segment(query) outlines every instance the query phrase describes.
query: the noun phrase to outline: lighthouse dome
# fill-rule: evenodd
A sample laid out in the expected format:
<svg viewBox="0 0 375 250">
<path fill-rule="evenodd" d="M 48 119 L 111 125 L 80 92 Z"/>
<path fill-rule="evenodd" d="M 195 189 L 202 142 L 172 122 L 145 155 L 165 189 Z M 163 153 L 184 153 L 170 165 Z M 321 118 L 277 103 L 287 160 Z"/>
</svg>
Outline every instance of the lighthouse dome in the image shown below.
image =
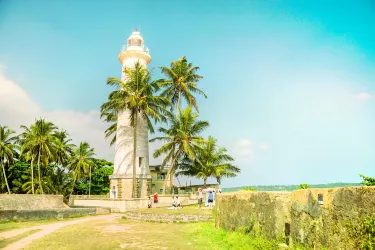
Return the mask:
<svg viewBox="0 0 375 250">
<path fill-rule="evenodd" d="M 139 31 L 136 30 L 132 32 L 132 33 L 128 39 L 128 44 L 127 42 L 128 47 L 139 47 L 143 48 L 144 44 L 144 41 Z"/>
</svg>

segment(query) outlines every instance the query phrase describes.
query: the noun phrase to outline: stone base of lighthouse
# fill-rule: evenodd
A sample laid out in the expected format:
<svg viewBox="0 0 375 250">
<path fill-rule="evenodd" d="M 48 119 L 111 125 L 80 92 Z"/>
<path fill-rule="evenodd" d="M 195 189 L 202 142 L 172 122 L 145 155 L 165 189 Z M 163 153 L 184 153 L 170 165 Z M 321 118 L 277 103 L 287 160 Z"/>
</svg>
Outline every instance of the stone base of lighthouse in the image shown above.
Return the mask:
<svg viewBox="0 0 375 250">
<path fill-rule="evenodd" d="M 147 198 L 150 194 L 151 196 L 151 176 L 138 176 L 136 177 L 137 187 L 136 193 L 133 197 L 132 195 L 133 189 L 133 178 L 128 176 L 120 176 L 112 175 L 114 176 L 110 176 L 110 198 L 117 199 L 122 199 L 143 198 Z"/>
</svg>

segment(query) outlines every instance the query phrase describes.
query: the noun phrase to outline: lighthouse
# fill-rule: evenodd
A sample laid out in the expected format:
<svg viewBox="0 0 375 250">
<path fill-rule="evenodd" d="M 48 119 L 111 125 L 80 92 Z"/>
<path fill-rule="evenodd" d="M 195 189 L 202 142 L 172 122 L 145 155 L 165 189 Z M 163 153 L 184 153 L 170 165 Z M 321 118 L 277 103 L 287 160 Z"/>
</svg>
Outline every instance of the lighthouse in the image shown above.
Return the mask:
<svg viewBox="0 0 375 250">
<path fill-rule="evenodd" d="M 148 130 L 145 122 L 140 115 L 137 125 L 136 172 L 136 189 L 133 195 L 133 141 L 134 137 L 133 128 L 130 123 L 130 113 L 126 109 L 118 113 L 114 165 L 114 171 L 112 176 L 110 176 L 110 182 L 111 188 L 110 197 L 117 199 L 140 198 L 151 194 L 151 177 L 149 167 L 149 155 Z M 118 58 L 122 66 L 122 73 L 121 80 L 126 83 L 128 77 L 124 72 L 124 68 L 134 68 L 135 63 L 138 62 L 145 67 L 150 63 L 151 59 L 148 49 L 144 46 L 144 41 L 139 31 L 134 30 L 128 39 L 126 44 L 122 48 Z"/>
</svg>

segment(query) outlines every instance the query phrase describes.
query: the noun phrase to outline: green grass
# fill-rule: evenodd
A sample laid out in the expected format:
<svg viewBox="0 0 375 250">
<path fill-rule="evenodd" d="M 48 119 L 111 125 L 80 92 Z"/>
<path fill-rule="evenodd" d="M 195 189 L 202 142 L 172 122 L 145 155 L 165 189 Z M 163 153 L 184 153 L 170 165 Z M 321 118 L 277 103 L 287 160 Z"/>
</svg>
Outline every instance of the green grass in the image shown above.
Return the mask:
<svg viewBox="0 0 375 250">
<path fill-rule="evenodd" d="M 135 210 L 138 212 L 152 213 L 159 214 L 212 214 L 212 210 L 209 209 L 204 207 L 203 206 L 201 210 L 198 210 L 198 206 L 196 205 L 188 205 L 190 206 L 185 206 L 181 209 L 169 210 L 165 207 L 154 208 L 148 209 L 143 209 Z"/>
<path fill-rule="evenodd" d="M 34 229 L 36 230 L 31 230 L 26 232 L 10 238 L 4 240 L 0 240 L 0 249 L 1 249 L 12 243 L 17 241 L 34 233 L 40 231 L 39 229 Z"/>
<path fill-rule="evenodd" d="M 210 249 L 218 250 L 225 249 L 257 249 L 272 250 L 277 249 L 277 243 L 265 240 L 264 238 L 216 229 L 212 223 L 174 224 L 164 224 L 128 221 L 128 220 L 117 219 L 113 221 L 103 220 L 89 222 L 65 227 L 54 232 L 37 241 L 33 241 L 25 250 L 52 249 L 56 250 L 63 249 L 94 249 L 92 250 L 133 249 L 197 249 L 201 250 Z"/>
<path fill-rule="evenodd" d="M 19 221 L 1 222 L 0 225 L 0 232 L 2 232 L 17 229 L 25 228 L 29 227 L 36 226 L 44 225 L 64 221 L 82 218 L 84 218 L 87 216 L 81 216 L 79 217 L 73 217 L 61 219 L 54 219 L 56 218 L 38 220 L 32 221 Z"/>
</svg>

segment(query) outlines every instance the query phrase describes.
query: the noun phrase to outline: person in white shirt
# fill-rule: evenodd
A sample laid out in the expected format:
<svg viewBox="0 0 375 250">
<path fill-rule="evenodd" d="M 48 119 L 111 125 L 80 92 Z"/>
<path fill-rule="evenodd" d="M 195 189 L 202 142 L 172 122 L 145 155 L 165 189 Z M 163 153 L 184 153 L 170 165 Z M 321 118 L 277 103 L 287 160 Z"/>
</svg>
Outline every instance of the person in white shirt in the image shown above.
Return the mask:
<svg viewBox="0 0 375 250">
<path fill-rule="evenodd" d="M 203 193 L 201 188 L 199 188 L 198 191 L 198 209 L 201 210 L 201 207 L 203 199 Z"/>
<path fill-rule="evenodd" d="M 181 203 L 181 201 L 179 197 L 177 196 L 176 202 L 176 206 L 182 208 Z"/>
<path fill-rule="evenodd" d="M 176 196 L 175 198 L 173 195 L 172 207 L 175 208 L 177 204 Z"/>
</svg>

